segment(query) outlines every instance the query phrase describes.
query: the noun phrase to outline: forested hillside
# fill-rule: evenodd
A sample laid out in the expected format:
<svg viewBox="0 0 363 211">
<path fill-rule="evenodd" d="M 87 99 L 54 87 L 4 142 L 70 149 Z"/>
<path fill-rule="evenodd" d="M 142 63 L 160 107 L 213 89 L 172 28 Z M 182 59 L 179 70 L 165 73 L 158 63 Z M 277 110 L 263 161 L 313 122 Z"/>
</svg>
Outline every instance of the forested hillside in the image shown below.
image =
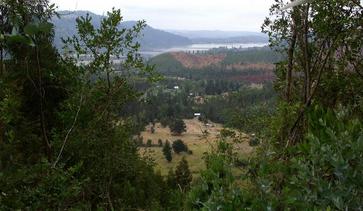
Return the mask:
<svg viewBox="0 0 363 211">
<path fill-rule="evenodd" d="M 274 64 L 282 60 L 283 55 L 274 52 L 267 48 L 253 48 L 245 50 L 234 49 L 230 50 L 221 48 L 223 49 L 214 49 L 204 52 L 191 52 L 189 53 L 179 52 L 163 54 L 155 57 L 150 60 L 150 64 L 156 65 L 156 70 L 164 75 L 169 76 L 179 77 L 196 80 L 200 80 L 204 79 L 209 80 L 218 80 L 241 81 L 247 83 L 262 83 L 272 81 L 274 77 Z"/>
<path fill-rule="evenodd" d="M 363 52 L 363 6 L 356 0 L 327 0 L 296 1 L 299 5 L 285 8 L 283 1 L 278 0 L 271 6 L 270 13 L 262 25 L 263 32 L 269 36 L 270 48 L 242 49 L 215 49 L 205 52 L 176 52 L 160 55 L 146 62 L 139 53 L 143 45 L 154 45 L 153 40 L 138 43 L 148 27 L 144 21 L 132 23 L 132 27 L 124 22 L 120 10 L 114 8 L 103 17 L 83 14 L 79 17 L 71 17 L 77 21 L 71 26 L 74 36 L 65 37 L 63 41 L 64 51 L 60 52 L 54 44 L 55 38 L 61 34 L 53 23 L 57 8 L 47 0 L 2 0 L 0 4 L 0 210 L 363 210 L 363 204 Z M 144 140 L 141 134 L 151 134 L 155 139 L 161 130 L 174 140 Z M 188 162 L 192 156 L 204 160 L 204 165 Z M 165 168 L 163 173 L 155 167 L 163 163 L 170 168 Z M 157 159 L 147 152 L 157 150 Z M 194 142 L 188 142 L 187 137 L 192 137 Z M 90 61 L 81 60 L 86 55 Z"/>
</svg>

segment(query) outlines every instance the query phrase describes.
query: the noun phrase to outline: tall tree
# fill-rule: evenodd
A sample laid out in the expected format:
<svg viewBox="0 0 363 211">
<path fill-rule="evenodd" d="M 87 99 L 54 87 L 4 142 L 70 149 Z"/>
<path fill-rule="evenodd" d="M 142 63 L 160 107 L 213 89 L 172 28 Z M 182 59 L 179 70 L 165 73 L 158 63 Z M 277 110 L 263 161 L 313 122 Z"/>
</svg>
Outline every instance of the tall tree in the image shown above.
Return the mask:
<svg viewBox="0 0 363 211">
<path fill-rule="evenodd" d="M 192 175 L 189 169 L 189 167 L 188 163 L 185 158 L 184 156 L 176 168 L 175 173 L 175 177 L 177 185 L 184 191 L 188 190 L 192 181 Z"/>
<path fill-rule="evenodd" d="M 188 148 L 182 140 L 179 139 L 177 140 L 172 143 L 172 147 L 175 153 L 179 154 L 181 152 L 188 152 Z"/>
<path fill-rule="evenodd" d="M 313 103 L 320 103 L 329 108 L 335 108 L 339 103 L 360 104 L 357 100 L 362 93 L 359 85 L 362 78 L 360 67 L 362 66 L 361 54 L 362 48 L 362 41 L 358 38 L 362 36 L 362 30 L 359 25 L 362 18 L 362 6 L 354 0 L 340 0 L 328 1 L 318 0 L 285 10 L 280 10 L 286 5 L 280 0 L 271 7 L 271 16 L 264 21 L 263 30 L 269 35 L 271 47 L 287 55 L 287 61 L 280 63 L 277 67 L 277 77 L 276 87 L 282 97 L 287 96 L 279 102 L 289 103 L 282 110 L 286 114 L 281 114 L 285 119 L 281 128 L 280 139 L 279 143 L 286 146 L 293 144 L 302 139 L 308 124 L 308 120 L 305 115 Z M 354 85 L 349 87 L 332 81 L 351 81 Z M 347 97 L 346 92 L 353 92 L 355 97 Z"/>
<path fill-rule="evenodd" d="M 0 94 L 1 98 L 0 109 L 3 114 L 0 120 L 0 130 L 1 144 L 5 144 L 3 148 L 10 147 L 10 151 L 13 150 L 24 156 L 17 156 L 13 158 L 21 163 L 33 163 L 41 160 L 45 154 L 49 162 L 52 160 L 53 149 L 52 145 L 51 132 L 56 125 L 54 111 L 59 110 L 61 104 L 68 94 L 64 86 L 72 81 L 72 75 L 67 75 L 65 66 L 61 63 L 60 58 L 56 50 L 52 45 L 53 35 L 53 29 L 49 19 L 55 15 L 55 6 L 49 4 L 48 0 L 29 1 L 5 0 L 1 2 L 0 7 L 1 16 L 0 25 L 1 30 L 0 35 L 1 65 L 1 89 Z M 7 159 L 6 163 L 11 160 Z"/>
<path fill-rule="evenodd" d="M 2 193 L 0 197 L 0 210 L 27 209 L 39 210 L 76 209 L 126 209 L 130 208 L 149 209 L 161 209 L 160 197 L 163 185 L 160 176 L 155 175 L 151 163 L 140 158 L 132 139 L 133 125 L 128 118 L 121 118 L 120 111 L 132 99 L 136 99 L 139 95 L 129 84 L 130 76 L 141 76 L 153 81 L 153 68 L 144 63 L 138 51 L 140 46 L 135 40 L 145 25 L 139 21 L 134 27 L 127 29 L 119 27 L 123 17 L 119 10 L 113 10 L 102 20 L 100 28 L 96 28 L 92 25 L 89 16 L 79 18 L 77 22 L 78 36 L 66 40 L 68 52 L 62 58 L 52 45 L 53 29 L 49 19 L 55 16 L 54 7 L 45 0 L 26 1 L 12 0 L 0 1 L 1 21 L 1 28 L 8 28 L 0 33 L 1 48 L 7 54 L 0 63 L 3 67 L 0 79 L 0 130 L 2 139 L 0 141 L 0 184 Z M 118 72 L 113 59 L 124 56 Z"/>
<path fill-rule="evenodd" d="M 172 149 L 170 145 L 170 142 L 167 140 L 166 140 L 162 150 L 163 152 L 163 154 L 165 158 L 168 162 L 171 162 L 172 160 Z"/>
</svg>

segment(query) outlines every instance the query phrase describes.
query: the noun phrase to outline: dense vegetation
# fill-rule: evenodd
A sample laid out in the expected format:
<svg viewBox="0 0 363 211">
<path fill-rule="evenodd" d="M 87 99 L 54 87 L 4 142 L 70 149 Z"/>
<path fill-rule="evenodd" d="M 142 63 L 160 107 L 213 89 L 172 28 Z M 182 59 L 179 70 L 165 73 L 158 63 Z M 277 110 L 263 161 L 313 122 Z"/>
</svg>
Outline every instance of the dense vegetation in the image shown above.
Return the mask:
<svg viewBox="0 0 363 211">
<path fill-rule="evenodd" d="M 122 18 L 119 10 L 113 10 L 103 19 L 99 28 L 94 28 L 89 16 L 76 19 L 78 36 L 66 39 L 67 48 L 72 52 L 60 58 L 52 44 L 53 28 L 49 18 L 54 16 L 54 5 L 49 5 L 48 1 L 24 1 L 9 0 L 1 4 L 1 61 L 0 142 L 0 210 L 27 209 L 33 210 L 72 209 L 92 210 L 99 209 L 160 209 L 173 201 L 167 198 L 173 197 L 172 191 L 160 175 L 155 174 L 150 162 L 141 158 L 132 140 L 133 123 L 128 119 L 119 119 L 120 108 L 128 102 L 138 97 L 137 92 L 129 84 L 126 74 L 116 74 L 110 58 L 114 55 L 127 56 L 122 65 L 124 72 L 134 72 L 153 80 L 154 74 L 151 67 L 144 64 L 138 52 L 139 44 L 134 41 L 145 25 L 141 21 L 133 27 L 125 30 L 118 27 Z M 88 64 L 77 64 L 79 56 L 84 54 L 90 54 L 92 59 Z"/>
<path fill-rule="evenodd" d="M 273 78 L 272 70 L 268 69 L 258 64 L 270 64 L 275 63 L 281 60 L 283 56 L 279 53 L 277 53 L 268 48 L 235 49 L 230 50 L 222 48 L 218 49 L 214 49 L 204 52 L 194 52 L 194 55 L 190 55 L 192 60 L 194 56 L 201 56 L 199 57 L 214 55 L 223 57 L 223 60 L 219 63 L 200 68 L 190 67 L 186 67 L 169 53 L 159 55 L 151 59 L 149 63 L 156 65 L 156 70 L 166 76 L 175 77 L 179 77 L 192 80 L 222 80 L 235 81 L 247 83 L 263 83 L 267 81 L 271 81 Z"/>
<path fill-rule="evenodd" d="M 77 35 L 64 39 L 65 53 L 61 57 L 53 45 L 54 27 L 51 22 L 56 8 L 46 0 L 28 1 L 4 0 L 0 6 L 0 210 L 217 210 L 361 210 L 363 202 L 363 122 L 363 74 L 362 70 L 363 8 L 357 1 L 349 0 L 314 1 L 281 12 L 282 1 L 278 0 L 271 8 L 271 16 L 264 22 L 263 29 L 269 36 L 271 47 L 279 53 L 272 55 L 270 50 L 235 51 L 221 52 L 227 55 L 220 65 L 205 67 L 205 70 L 189 70 L 167 54 L 156 58 L 163 66 L 156 67 L 167 76 L 162 81 L 152 66 L 144 62 L 139 53 L 140 45 L 136 41 L 145 26 L 145 22 L 137 22 L 133 27 L 121 28 L 122 18 L 119 10 L 111 10 L 96 28 L 89 15 L 77 18 Z M 140 156 L 135 138 L 147 124 L 158 121 L 175 129 L 176 135 L 184 131 L 183 118 L 193 118 L 195 113 L 201 113 L 200 120 L 206 123 L 212 120 L 257 136 L 249 143 L 259 145 L 254 156 L 247 160 L 236 153 L 233 143 L 240 143 L 240 137 L 232 130 L 223 130 L 215 148 L 204 156 L 206 167 L 194 181 L 186 160 L 182 159 L 177 168 L 164 177 L 154 171 L 152 160 Z M 250 70 L 225 72 L 225 65 L 277 61 L 274 83 L 268 80 L 257 85 L 248 81 L 235 80 L 236 75 L 254 72 Z M 162 147 L 166 160 L 172 161 L 171 150 L 188 151 L 182 140 L 174 143 L 172 147 L 167 140 Z M 125 58 L 119 66 L 112 63 L 115 57 Z M 88 55 L 89 61 L 82 61 L 83 55 Z M 220 54 L 218 49 L 207 53 Z"/>
<path fill-rule="evenodd" d="M 132 114 L 140 130 L 145 126 L 151 122 L 161 122 L 162 125 L 171 127 L 172 132 L 183 132 L 181 125 L 180 127 L 181 131 L 175 131 L 176 119 L 187 119 L 194 118 L 194 113 L 201 113 L 199 120 L 205 122 L 212 121 L 216 123 L 221 123 L 229 127 L 242 129 L 246 132 L 259 133 L 263 125 L 267 126 L 268 122 L 264 117 L 270 116 L 275 110 L 276 94 L 273 90 L 271 81 L 261 85 L 252 86 L 248 84 L 225 80 L 188 80 L 166 79 L 157 83 L 157 86 L 147 89 L 141 101 L 134 102 L 125 108 L 128 114 Z"/>
<path fill-rule="evenodd" d="M 283 2 L 278 0 L 271 8 L 271 16 L 264 22 L 263 29 L 269 36 L 271 47 L 280 52 L 284 52 L 287 57 L 277 65 L 275 87 L 278 94 L 277 108 L 275 114 L 264 120 L 269 122 L 267 129 L 261 134 L 262 142 L 256 157 L 242 166 L 248 171 L 241 180 L 233 177 L 231 164 L 241 163 L 232 153 L 231 145 L 226 137 L 232 134 L 226 133 L 217 150 L 209 154 L 206 159 L 208 169 L 202 173 L 202 180 L 189 192 L 187 205 L 188 209 L 225 210 L 255 209 L 260 210 L 361 210 L 363 205 L 362 179 L 357 175 L 362 175 L 363 167 L 360 161 L 363 157 L 362 142 L 363 138 L 362 115 L 363 103 L 362 50 L 363 32 L 360 24 L 363 18 L 363 8 L 357 1 L 341 0 L 323 1 L 317 0 L 282 12 Z M 242 181 L 249 185 L 240 187 L 235 186 Z"/>
</svg>

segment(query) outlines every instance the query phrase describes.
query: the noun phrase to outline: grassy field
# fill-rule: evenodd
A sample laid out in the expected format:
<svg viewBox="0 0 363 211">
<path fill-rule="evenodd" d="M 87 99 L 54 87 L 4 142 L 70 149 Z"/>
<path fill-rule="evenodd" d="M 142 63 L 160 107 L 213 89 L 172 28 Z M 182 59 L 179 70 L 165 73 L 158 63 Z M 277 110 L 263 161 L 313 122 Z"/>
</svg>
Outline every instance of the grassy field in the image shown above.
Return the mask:
<svg viewBox="0 0 363 211">
<path fill-rule="evenodd" d="M 145 144 L 148 139 L 152 140 L 153 145 L 157 145 L 160 138 L 165 144 L 165 140 L 169 140 L 171 143 L 176 140 L 179 139 L 183 140 L 184 142 L 193 153 L 191 154 L 183 153 L 185 154 L 179 154 L 173 153 L 173 159 L 171 162 L 167 162 L 163 155 L 161 147 L 141 147 L 140 150 L 141 155 L 150 157 L 156 162 L 156 170 L 161 172 L 162 175 L 166 175 L 171 168 L 175 169 L 179 161 L 185 156 L 193 175 L 197 175 L 205 166 L 203 158 L 204 153 L 210 151 L 218 138 L 220 132 L 223 128 L 222 125 L 213 123 L 208 124 L 208 126 L 196 119 L 184 120 L 188 130 L 180 136 L 172 136 L 168 127 L 164 128 L 158 123 L 155 126 L 155 132 L 151 134 L 151 125 L 149 125 L 141 135 Z M 247 156 L 253 152 L 253 148 L 248 145 L 248 137 L 244 135 L 243 142 L 234 146 L 239 154 Z M 202 131 L 208 131 L 208 135 L 204 135 Z"/>
</svg>

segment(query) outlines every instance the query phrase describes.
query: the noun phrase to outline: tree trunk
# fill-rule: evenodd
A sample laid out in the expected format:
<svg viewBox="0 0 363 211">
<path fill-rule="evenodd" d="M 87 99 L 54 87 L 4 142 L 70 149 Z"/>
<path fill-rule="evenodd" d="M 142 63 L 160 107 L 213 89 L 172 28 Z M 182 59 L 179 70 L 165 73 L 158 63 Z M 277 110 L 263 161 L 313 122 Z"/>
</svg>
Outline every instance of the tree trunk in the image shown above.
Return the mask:
<svg viewBox="0 0 363 211">
<path fill-rule="evenodd" d="M 47 135 L 47 131 L 45 115 L 45 107 L 44 109 L 45 101 L 45 96 L 46 94 L 44 88 L 43 89 L 42 72 L 40 62 L 39 54 L 39 50 L 40 49 L 36 48 L 36 54 L 38 73 L 38 80 L 39 86 L 38 84 L 39 89 L 38 91 L 39 95 L 39 99 L 40 107 L 39 106 L 41 128 L 42 138 L 45 145 L 46 150 L 46 154 L 49 162 L 51 162 L 52 153 L 51 150 L 51 145 Z"/>
<path fill-rule="evenodd" d="M 287 82 L 286 95 L 286 99 L 289 104 L 291 102 L 292 84 L 292 75 L 294 59 L 294 54 L 296 43 L 297 33 L 295 23 L 293 23 L 292 26 L 292 35 L 288 51 L 288 59 L 287 78 Z"/>
<path fill-rule="evenodd" d="M 310 5 L 308 4 L 305 9 L 304 29 L 304 52 L 305 62 L 306 80 L 306 93 L 307 97 L 305 99 L 305 103 L 306 103 L 311 94 L 311 78 L 310 74 L 311 68 L 311 60 L 309 50 L 308 34 L 309 32 L 309 21 L 308 19 L 309 15 L 309 11 Z"/>
</svg>

